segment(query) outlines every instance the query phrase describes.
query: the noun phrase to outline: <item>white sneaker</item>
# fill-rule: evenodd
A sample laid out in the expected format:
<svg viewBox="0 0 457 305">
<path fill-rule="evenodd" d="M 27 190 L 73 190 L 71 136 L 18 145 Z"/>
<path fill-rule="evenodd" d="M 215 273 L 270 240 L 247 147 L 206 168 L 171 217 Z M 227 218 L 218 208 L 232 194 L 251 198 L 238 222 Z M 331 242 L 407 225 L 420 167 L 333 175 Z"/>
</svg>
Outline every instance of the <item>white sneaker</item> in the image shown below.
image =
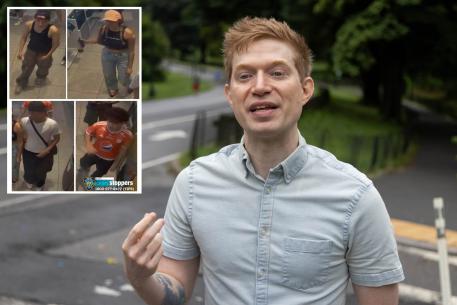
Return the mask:
<svg viewBox="0 0 457 305">
<path fill-rule="evenodd" d="M 35 186 L 32 184 L 30 184 L 24 181 L 25 185 L 28 190 L 33 190 L 31 189 Z"/>
<path fill-rule="evenodd" d="M 33 189 L 35 191 L 43 191 L 44 190 L 44 186 L 38 187 L 38 186 Z"/>
</svg>

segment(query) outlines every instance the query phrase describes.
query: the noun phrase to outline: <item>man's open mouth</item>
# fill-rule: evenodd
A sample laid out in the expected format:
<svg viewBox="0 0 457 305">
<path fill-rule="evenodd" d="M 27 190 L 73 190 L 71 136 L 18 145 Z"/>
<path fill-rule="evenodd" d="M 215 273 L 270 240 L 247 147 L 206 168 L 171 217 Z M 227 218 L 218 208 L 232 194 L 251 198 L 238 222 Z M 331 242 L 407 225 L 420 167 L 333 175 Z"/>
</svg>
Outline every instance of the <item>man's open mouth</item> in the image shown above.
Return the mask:
<svg viewBox="0 0 457 305">
<path fill-rule="evenodd" d="M 276 109 L 279 108 L 275 105 L 270 103 L 265 103 L 260 104 L 255 104 L 253 105 L 248 109 L 252 112 L 263 111 Z"/>
</svg>

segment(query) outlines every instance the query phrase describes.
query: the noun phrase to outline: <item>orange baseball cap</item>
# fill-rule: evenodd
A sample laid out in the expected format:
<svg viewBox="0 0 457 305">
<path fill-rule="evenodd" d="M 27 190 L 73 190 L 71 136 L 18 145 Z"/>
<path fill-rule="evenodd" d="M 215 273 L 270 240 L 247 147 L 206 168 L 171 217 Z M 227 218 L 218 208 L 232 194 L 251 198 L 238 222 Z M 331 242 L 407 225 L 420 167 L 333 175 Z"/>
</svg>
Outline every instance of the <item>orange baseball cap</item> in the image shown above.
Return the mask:
<svg viewBox="0 0 457 305">
<path fill-rule="evenodd" d="M 115 22 L 119 21 L 123 19 L 121 14 L 118 11 L 114 10 L 107 10 L 104 15 L 104 16 L 103 20 L 107 21 L 111 21 Z"/>
</svg>

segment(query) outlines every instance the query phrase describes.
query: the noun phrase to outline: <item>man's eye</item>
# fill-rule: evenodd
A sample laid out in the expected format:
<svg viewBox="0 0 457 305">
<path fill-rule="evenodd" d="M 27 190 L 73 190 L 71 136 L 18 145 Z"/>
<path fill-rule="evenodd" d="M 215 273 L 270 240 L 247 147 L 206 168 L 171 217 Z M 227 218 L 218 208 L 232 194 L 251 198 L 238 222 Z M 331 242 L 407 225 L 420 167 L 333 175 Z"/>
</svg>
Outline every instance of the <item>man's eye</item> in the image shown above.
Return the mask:
<svg viewBox="0 0 457 305">
<path fill-rule="evenodd" d="M 285 71 L 279 70 L 275 70 L 271 72 L 270 75 L 275 78 L 282 78 L 286 76 L 287 75 Z"/>
<path fill-rule="evenodd" d="M 251 73 L 243 72 L 244 73 L 240 73 L 238 76 L 238 79 L 243 81 L 244 80 L 249 80 L 252 76 L 252 74 Z"/>
</svg>

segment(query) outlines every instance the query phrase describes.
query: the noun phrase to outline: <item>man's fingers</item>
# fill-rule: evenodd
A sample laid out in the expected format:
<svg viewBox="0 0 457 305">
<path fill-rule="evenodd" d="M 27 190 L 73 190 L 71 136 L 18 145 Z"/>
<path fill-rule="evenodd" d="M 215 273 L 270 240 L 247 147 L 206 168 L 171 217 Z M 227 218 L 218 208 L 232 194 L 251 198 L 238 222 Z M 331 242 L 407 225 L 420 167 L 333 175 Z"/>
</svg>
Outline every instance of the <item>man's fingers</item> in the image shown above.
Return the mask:
<svg viewBox="0 0 457 305">
<path fill-rule="evenodd" d="M 152 258 L 147 262 L 146 267 L 151 270 L 156 271 L 158 265 L 163 253 L 163 249 L 161 244 L 160 247 L 156 252 Z"/>
<path fill-rule="evenodd" d="M 154 213 L 146 213 L 142 220 L 137 223 L 132 229 L 125 240 L 122 247 L 124 251 L 126 251 L 140 239 L 144 232 L 149 226 L 156 218 L 156 214 Z"/>
<path fill-rule="evenodd" d="M 162 244 L 162 237 L 160 233 L 157 233 L 153 239 L 151 241 L 145 248 L 143 252 L 137 261 L 138 265 L 144 266 L 145 265 L 152 259 Z"/>
<path fill-rule="evenodd" d="M 136 244 L 131 247 L 130 252 L 131 257 L 137 257 L 146 251 L 148 246 L 154 239 L 161 229 L 163 227 L 164 221 L 163 219 L 159 219 L 150 227 L 143 233 L 140 239 Z"/>
</svg>

